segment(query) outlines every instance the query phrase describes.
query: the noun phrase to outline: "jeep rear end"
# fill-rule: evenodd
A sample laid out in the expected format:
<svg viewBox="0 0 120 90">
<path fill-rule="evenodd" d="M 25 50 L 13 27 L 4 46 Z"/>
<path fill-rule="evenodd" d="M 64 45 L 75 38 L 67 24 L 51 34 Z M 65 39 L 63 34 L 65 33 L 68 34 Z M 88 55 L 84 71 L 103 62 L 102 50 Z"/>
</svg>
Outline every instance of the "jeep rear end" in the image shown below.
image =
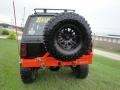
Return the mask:
<svg viewBox="0 0 120 90">
<path fill-rule="evenodd" d="M 74 12 L 74 10 L 60 9 L 41 9 L 37 8 L 36 10 L 35 8 L 35 12 L 34 14 L 29 16 L 26 23 L 23 33 L 21 43 L 20 52 L 21 60 L 20 65 L 21 69 L 20 69 L 22 81 L 25 83 L 29 83 L 34 81 L 36 78 L 36 74 L 38 69 L 47 68 L 51 70 L 52 71 L 57 71 L 63 66 L 67 67 L 71 67 L 71 68 L 73 72 L 76 76 L 77 77 L 82 78 L 86 78 L 88 74 L 88 64 L 92 64 L 92 59 L 93 55 L 92 50 L 92 44 L 89 48 L 88 52 L 84 53 L 84 55 L 83 55 L 78 58 L 69 60 L 70 59 L 66 60 L 65 61 L 55 57 L 48 51 L 45 45 L 44 38 L 44 31 L 45 27 L 49 20 L 50 20 L 60 13 L 49 13 L 46 11 L 51 10 L 58 10 L 65 11 L 62 13 Z M 37 12 L 37 10 L 43 10 L 43 12 Z M 83 74 L 80 73 L 84 72 L 83 73 Z"/>
</svg>

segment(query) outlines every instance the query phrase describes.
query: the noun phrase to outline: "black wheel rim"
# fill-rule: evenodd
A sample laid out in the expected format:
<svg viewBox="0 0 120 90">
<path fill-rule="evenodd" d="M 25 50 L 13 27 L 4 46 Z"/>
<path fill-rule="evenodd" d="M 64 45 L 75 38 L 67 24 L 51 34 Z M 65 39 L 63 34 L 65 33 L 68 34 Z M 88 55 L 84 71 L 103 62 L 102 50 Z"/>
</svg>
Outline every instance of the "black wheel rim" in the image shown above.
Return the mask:
<svg viewBox="0 0 120 90">
<path fill-rule="evenodd" d="M 82 44 L 82 35 L 80 30 L 78 29 L 80 28 L 74 25 L 68 24 L 63 26 L 58 30 L 58 31 L 55 37 L 55 40 L 59 46 L 61 48 L 65 50 L 70 51 L 74 49 L 78 46 Z"/>
</svg>

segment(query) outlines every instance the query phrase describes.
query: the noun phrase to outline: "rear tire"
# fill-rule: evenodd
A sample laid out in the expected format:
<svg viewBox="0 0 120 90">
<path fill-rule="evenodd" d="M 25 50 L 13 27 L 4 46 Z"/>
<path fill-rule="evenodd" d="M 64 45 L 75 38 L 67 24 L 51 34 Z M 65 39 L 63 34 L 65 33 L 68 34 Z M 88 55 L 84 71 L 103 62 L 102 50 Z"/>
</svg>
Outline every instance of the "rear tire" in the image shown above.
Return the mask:
<svg viewBox="0 0 120 90">
<path fill-rule="evenodd" d="M 60 67 L 58 66 L 51 66 L 49 69 L 52 71 L 59 71 Z"/>
<path fill-rule="evenodd" d="M 72 71 L 76 78 L 80 78 L 83 79 L 87 77 L 88 75 L 89 69 L 89 65 L 85 64 L 84 65 L 80 65 L 73 67 L 71 67 Z"/>
<path fill-rule="evenodd" d="M 20 68 L 20 72 L 21 78 L 24 84 L 25 83 L 31 83 L 36 79 L 37 73 L 37 69 L 27 68 Z"/>
</svg>

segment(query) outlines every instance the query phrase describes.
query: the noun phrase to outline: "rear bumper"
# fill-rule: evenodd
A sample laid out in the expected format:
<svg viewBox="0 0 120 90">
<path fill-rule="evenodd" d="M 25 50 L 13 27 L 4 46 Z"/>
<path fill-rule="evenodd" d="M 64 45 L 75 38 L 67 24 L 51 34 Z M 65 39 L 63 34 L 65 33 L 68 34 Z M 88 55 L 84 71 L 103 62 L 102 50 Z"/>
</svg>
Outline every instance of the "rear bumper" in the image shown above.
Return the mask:
<svg viewBox="0 0 120 90">
<path fill-rule="evenodd" d="M 58 66 L 69 66 L 73 65 L 88 64 L 92 64 L 92 60 L 93 54 L 92 52 L 88 55 L 84 55 L 81 57 L 75 60 L 71 61 L 62 61 L 58 60 L 53 57 L 50 57 L 48 53 L 46 53 L 43 57 L 39 57 L 32 59 L 21 59 L 21 63 L 20 61 L 21 66 L 25 68 L 32 67 L 38 67 L 36 68 L 43 67 Z"/>
</svg>

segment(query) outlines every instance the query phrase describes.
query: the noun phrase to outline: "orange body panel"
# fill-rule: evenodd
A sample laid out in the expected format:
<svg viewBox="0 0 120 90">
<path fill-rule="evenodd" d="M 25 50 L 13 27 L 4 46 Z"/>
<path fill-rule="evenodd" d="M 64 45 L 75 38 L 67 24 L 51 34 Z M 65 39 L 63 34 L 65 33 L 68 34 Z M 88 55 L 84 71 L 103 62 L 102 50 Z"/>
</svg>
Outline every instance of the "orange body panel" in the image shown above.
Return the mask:
<svg viewBox="0 0 120 90">
<path fill-rule="evenodd" d="M 85 64 L 91 64 L 92 62 L 93 53 L 91 51 L 89 55 L 84 55 L 81 57 L 75 60 L 71 61 L 62 61 L 58 60 L 53 57 L 50 57 L 48 53 L 46 53 L 43 57 L 39 57 L 32 59 L 21 59 L 21 63 L 20 61 L 22 67 L 26 68 L 29 67 L 39 67 L 37 68 L 41 67 L 45 67 L 56 66 L 71 66 L 72 64 L 72 66 L 76 65 Z"/>
</svg>

